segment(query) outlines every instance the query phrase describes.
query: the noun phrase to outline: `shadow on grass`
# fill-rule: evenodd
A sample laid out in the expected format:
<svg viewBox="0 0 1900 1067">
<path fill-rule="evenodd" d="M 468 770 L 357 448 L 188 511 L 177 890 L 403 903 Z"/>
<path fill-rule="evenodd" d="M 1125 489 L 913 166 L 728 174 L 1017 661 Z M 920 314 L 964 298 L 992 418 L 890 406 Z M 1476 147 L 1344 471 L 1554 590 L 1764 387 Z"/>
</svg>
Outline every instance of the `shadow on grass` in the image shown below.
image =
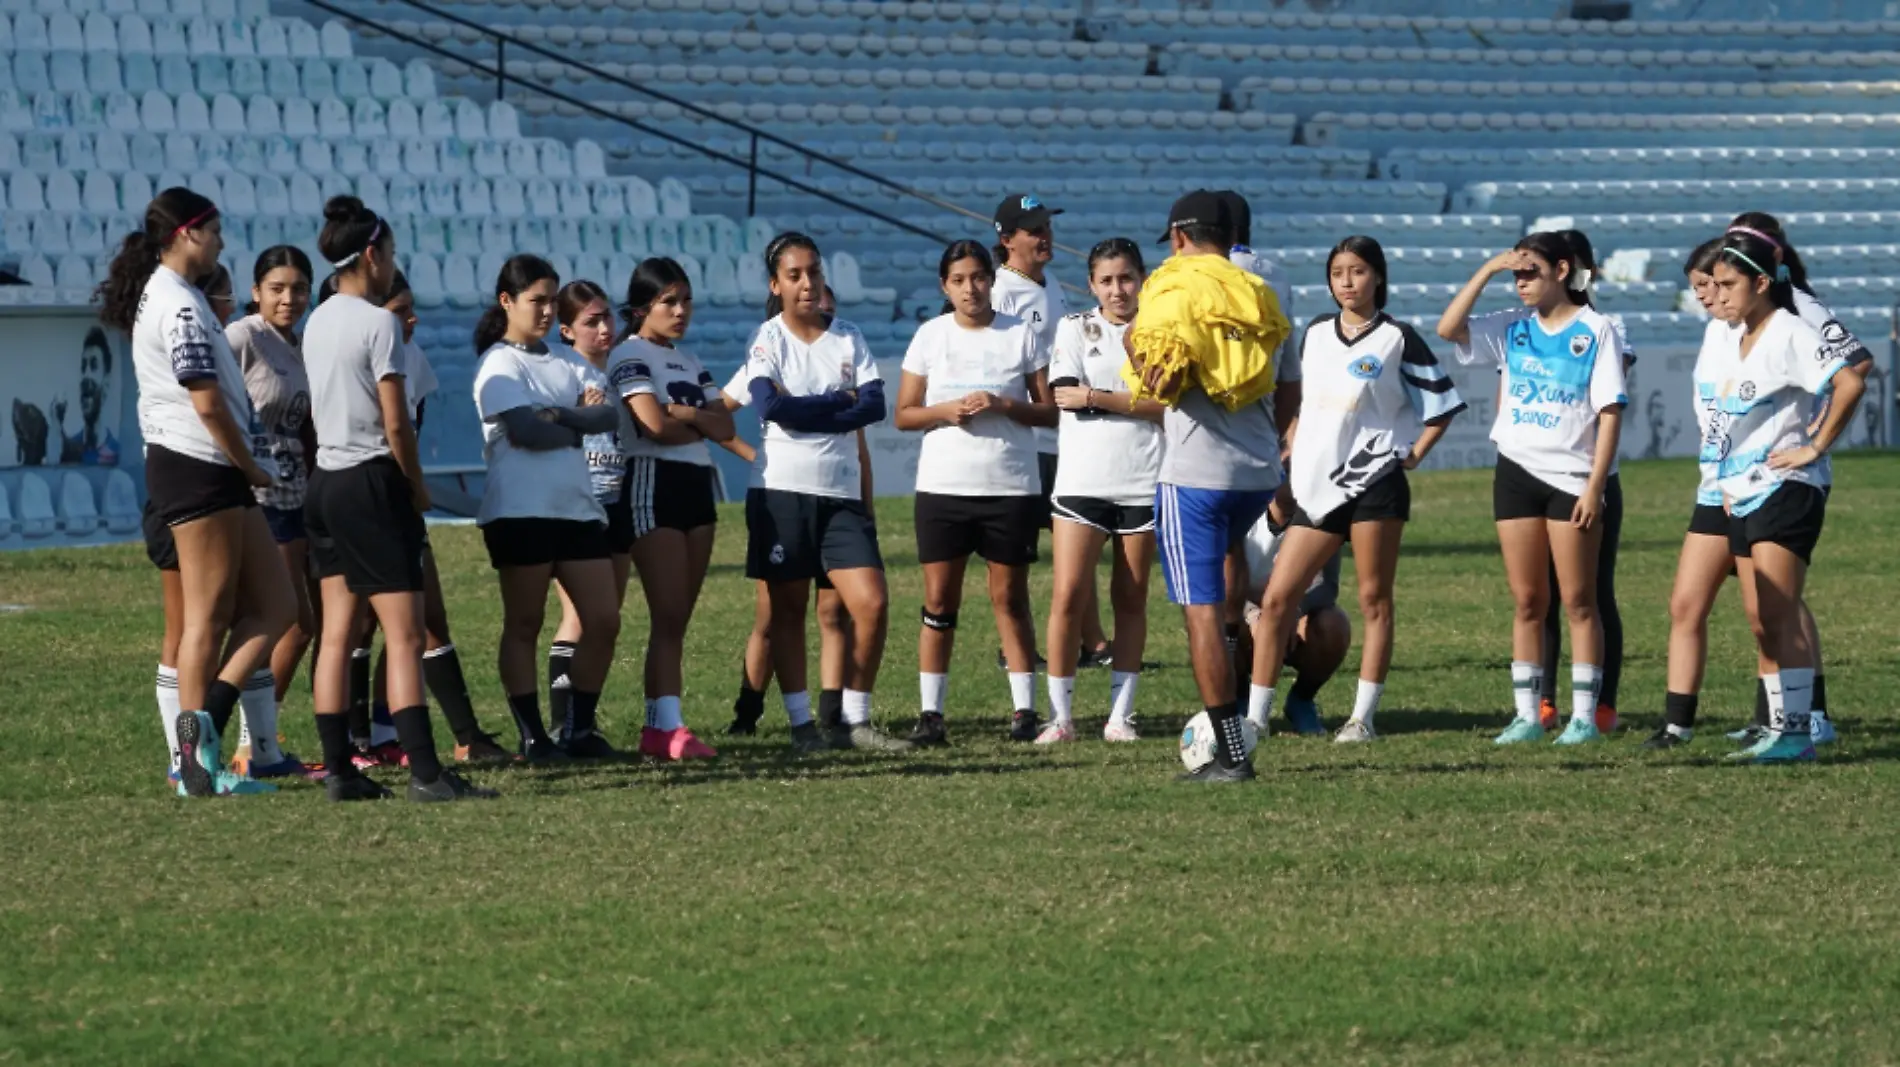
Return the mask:
<svg viewBox="0 0 1900 1067">
<path fill-rule="evenodd" d="M 506 776 L 491 783 L 501 785 L 511 778 L 523 784 L 560 785 L 585 790 L 620 789 L 646 787 L 676 788 L 758 780 L 785 781 L 804 779 L 829 781 L 880 778 L 940 778 L 973 775 L 1003 775 L 1080 769 L 1048 760 L 1044 753 L 1025 750 L 1020 760 L 1003 760 L 987 754 L 964 759 L 953 749 L 936 751 L 937 759 L 915 753 L 885 755 L 847 752 L 800 755 L 794 753 L 729 755 L 717 760 L 691 763 L 663 763 L 637 756 L 605 760 L 501 769 Z"/>
</svg>

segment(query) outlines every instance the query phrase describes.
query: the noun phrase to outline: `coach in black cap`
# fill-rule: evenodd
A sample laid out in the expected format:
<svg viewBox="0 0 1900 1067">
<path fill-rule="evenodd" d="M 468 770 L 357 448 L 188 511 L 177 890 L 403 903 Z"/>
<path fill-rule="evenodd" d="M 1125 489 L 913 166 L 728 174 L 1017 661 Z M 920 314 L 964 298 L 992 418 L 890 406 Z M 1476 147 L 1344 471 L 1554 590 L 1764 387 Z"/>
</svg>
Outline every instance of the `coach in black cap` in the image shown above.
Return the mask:
<svg viewBox="0 0 1900 1067">
<path fill-rule="evenodd" d="M 1186 194 L 1175 201 L 1170 211 L 1167 230 L 1158 238 L 1158 243 L 1168 244 L 1176 229 L 1192 229 L 1200 233 L 1211 231 L 1219 234 L 1223 247 L 1230 247 L 1234 242 L 1234 219 L 1227 203 L 1219 193 L 1199 188 Z"/>
</svg>

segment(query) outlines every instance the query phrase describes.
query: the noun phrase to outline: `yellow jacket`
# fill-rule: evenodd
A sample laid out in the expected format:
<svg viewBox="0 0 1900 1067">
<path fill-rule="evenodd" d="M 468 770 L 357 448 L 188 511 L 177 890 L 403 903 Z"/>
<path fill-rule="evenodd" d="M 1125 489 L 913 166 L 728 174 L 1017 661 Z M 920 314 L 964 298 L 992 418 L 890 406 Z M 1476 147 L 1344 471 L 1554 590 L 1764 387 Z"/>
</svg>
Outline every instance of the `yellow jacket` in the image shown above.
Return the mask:
<svg viewBox="0 0 1900 1067">
<path fill-rule="evenodd" d="M 1186 367 L 1170 396 L 1146 391 L 1132 361 L 1124 363 L 1121 375 L 1137 399 L 1145 396 L 1173 406 L 1188 384 L 1199 386 L 1210 398 L 1232 412 L 1271 393 L 1275 387 L 1274 354 L 1292 330 L 1275 294 L 1260 278 L 1216 254 L 1171 256 L 1145 280 L 1131 334 L 1131 345 L 1146 370 L 1161 369 L 1169 374 Z"/>
</svg>

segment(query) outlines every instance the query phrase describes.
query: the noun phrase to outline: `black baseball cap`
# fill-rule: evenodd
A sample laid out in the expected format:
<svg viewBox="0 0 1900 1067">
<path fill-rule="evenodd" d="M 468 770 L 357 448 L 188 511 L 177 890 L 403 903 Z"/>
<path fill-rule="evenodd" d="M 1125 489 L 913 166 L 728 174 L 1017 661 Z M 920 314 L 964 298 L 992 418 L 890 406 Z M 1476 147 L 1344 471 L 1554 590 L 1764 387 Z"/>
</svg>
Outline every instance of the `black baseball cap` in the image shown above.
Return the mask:
<svg viewBox="0 0 1900 1067">
<path fill-rule="evenodd" d="M 1251 245 L 1251 210 L 1249 202 L 1243 195 L 1233 190 L 1221 190 L 1216 193 L 1226 205 L 1231 217 L 1234 245 L 1241 246 Z"/>
<path fill-rule="evenodd" d="M 1173 230 L 1179 226 L 1194 225 L 1214 225 L 1232 233 L 1234 223 L 1231 211 L 1220 194 L 1204 189 L 1199 189 L 1188 193 L 1175 201 L 1170 211 L 1167 230 L 1158 239 L 1160 243 L 1168 243 Z"/>
<path fill-rule="evenodd" d="M 999 204 L 993 217 L 994 226 L 999 235 L 1026 229 L 1031 230 L 1040 229 L 1048 226 L 1052 217 L 1063 213 L 1061 209 L 1052 209 L 1046 206 L 1035 196 L 1026 194 L 1010 194 Z"/>
</svg>

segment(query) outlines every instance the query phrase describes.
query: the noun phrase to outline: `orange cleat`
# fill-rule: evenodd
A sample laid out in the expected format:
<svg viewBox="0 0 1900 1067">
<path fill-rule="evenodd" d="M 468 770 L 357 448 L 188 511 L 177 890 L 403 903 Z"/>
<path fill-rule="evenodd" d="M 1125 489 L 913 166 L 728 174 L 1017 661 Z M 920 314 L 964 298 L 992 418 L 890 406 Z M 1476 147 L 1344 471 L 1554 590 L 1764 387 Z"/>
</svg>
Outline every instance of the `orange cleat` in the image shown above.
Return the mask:
<svg viewBox="0 0 1900 1067">
<path fill-rule="evenodd" d="M 1539 711 L 1539 726 L 1547 732 L 1556 730 L 1561 722 L 1558 709 L 1552 700 L 1545 699 L 1541 701 Z"/>
<path fill-rule="evenodd" d="M 1615 709 L 1601 704 L 1595 710 L 1595 724 L 1599 732 L 1606 735 L 1613 733 L 1618 727 L 1618 716 Z"/>
</svg>

